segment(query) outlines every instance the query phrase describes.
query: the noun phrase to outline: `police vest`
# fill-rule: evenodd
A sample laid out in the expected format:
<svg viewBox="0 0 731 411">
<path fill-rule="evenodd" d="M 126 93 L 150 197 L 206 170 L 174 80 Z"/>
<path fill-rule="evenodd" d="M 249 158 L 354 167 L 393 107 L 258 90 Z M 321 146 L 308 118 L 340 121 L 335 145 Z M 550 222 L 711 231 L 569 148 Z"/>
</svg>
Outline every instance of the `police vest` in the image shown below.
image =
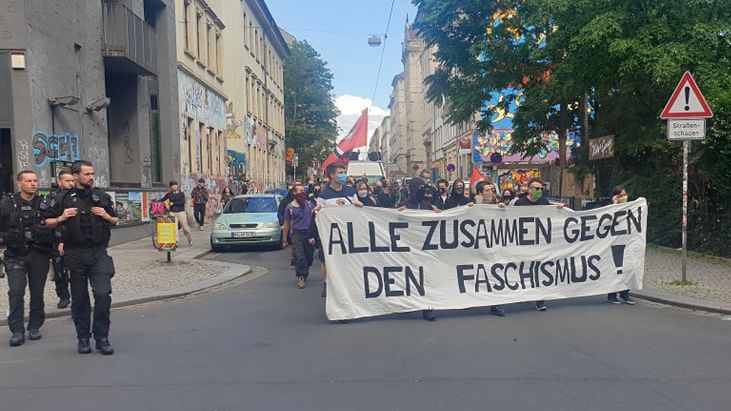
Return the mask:
<svg viewBox="0 0 731 411">
<path fill-rule="evenodd" d="M 20 194 L 9 194 L 8 200 L 10 204 L 6 241 L 9 247 L 22 254 L 26 254 L 30 248 L 50 249 L 52 245 L 55 230 L 47 228 L 43 215 L 45 211 L 50 207 L 49 203 L 45 197 L 36 196 L 31 200 L 30 204 L 21 204 Z"/>
<path fill-rule="evenodd" d="M 63 210 L 70 208 L 78 208 L 77 215 L 67 220 L 64 226 L 63 235 L 64 243 L 73 246 L 84 246 L 107 245 L 109 241 L 111 232 L 110 228 L 110 224 L 100 217 L 92 214 L 91 207 L 102 207 L 106 208 L 111 207 L 111 200 L 108 195 L 100 190 L 94 188 L 89 191 L 84 192 L 79 190 L 66 190 L 60 193 L 58 201 L 60 201 Z"/>
</svg>

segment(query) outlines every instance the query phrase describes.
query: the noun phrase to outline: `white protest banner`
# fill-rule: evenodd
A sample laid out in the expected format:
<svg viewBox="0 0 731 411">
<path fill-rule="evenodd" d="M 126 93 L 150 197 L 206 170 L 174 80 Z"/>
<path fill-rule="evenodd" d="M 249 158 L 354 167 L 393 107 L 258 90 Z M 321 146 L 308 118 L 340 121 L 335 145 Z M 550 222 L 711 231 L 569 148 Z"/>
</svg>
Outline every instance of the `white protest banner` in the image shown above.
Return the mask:
<svg viewBox="0 0 731 411">
<path fill-rule="evenodd" d="M 642 197 L 636 201 L 579 212 L 554 206 L 509 206 L 504 208 L 488 205 L 456 208 L 442 212 L 345 207 L 327 207 L 322 209 L 316 219 L 328 271 L 326 312 L 329 320 L 341 320 L 428 309 L 458 309 L 528 301 L 560 299 L 642 288 L 646 239 L 647 203 Z"/>
</svg>

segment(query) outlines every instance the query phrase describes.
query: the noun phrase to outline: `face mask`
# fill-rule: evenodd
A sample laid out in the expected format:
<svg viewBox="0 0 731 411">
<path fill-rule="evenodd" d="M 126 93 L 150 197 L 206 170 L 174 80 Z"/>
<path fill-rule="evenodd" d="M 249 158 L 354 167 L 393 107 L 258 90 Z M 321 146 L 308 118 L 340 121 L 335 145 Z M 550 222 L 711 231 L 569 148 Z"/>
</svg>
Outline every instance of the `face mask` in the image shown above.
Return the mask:
<svg viewBox="0 0 731 411">
<path fill-rule="evenodd" d="M 542 190 L 538 189 L 536 189 L 531 193 L 531 197 L 535 200 L 537 200 L 541 198 L 543 193 Z"/>
<path fill-rule="evenodd" d="M 306 193 L 304 192 L 300 192 L 294 195 L 295 200 L 299 203 L 302 204 L 306 201 Z"/>
<path fill-rule="evenodd" d="M 337 182 L 340 184 L 345 184 L 347 181 L 347 176 L 345 173 L 341 173 L 337 175 Z"/>
<path fill-rule="evenodd" d="M 362 198 L 366 197 L 368 193 L 368 191 L 366 190 L 358 190 L 358 196 Z"/>
<path fill-rule="evenodd" d="M 464 193 L 464 188 L 455 188 L 454 193 L 455 191 L 455 194 L 459 195 L 463 195 Z"/>
<path fill-rule="evenodd" d="M 446 192 L 446 188 L 440 187 L 439 190 L 441 194 L 442 192 L 442 194 Z"/>
<path fill-rule="evenodd" d="M 313 193 L 315 197 L 318 197 L 321 191 L 320 189 L 316 189 L 312 191 L 314 192 Z"/>
</svg>

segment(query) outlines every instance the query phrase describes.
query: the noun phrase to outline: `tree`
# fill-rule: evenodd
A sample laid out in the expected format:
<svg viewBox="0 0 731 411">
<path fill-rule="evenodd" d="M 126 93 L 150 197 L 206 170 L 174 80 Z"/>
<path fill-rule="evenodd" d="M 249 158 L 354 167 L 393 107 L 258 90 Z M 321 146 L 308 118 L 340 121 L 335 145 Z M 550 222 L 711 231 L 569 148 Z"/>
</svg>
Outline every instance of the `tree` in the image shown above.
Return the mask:
<svg viewBox="0 0 731 411">
<path fill-rule="evenodd" d="M 284 77 L 284 92 L 286 139 L 286 145 L 295 149 L 299 160 L 297 174 L 302 176 L 313 161 L 323 159 L 333 147 L 337 136 L 337 126 L 336 119 L 339 113 L 334 103 L 332 92 L 333 88 L 332 83 L 333 75 L 317 51 L 305 41 L 295 41 L 290 48 L 291 54 L 285 61 L 283 65 Z"/>
<path fill-rule="evenodd" d="M 692 71 L 715 112 L 706 140 L 693 145 L 690 187 L 691 204 L 689 241 L 693 248 L 731 256 L 731 212 L 727 195 L 731 190 L 731 54 L 731 0 L 668 0 L 664 1 L 612 0 L 413 0 L 419 7 L 419 20 L 416 25 L 428 43 L 438 47 L 437 60 L 443 65 L 427 82 L 429 99 L 446 99 L 450 120 L 460 120 L 480 109 L 492 92 L 508 89 L 515 91 L 504 103 L 521 95 L 522 102 L 514 118 L 514 149 L 531 152 L 541 144 L 536 137 L 540 131 L 580 129 L 582 102 L 593 108 L 588 129 L 581 130 L 583 138 L 615 134 L 615 157 L 610 163 L 609 178 L 596 193 L 605 196 L 611 184 L 625 184 L 631 195 L 647 197 L 651 207 L 648 233 L 650 241 L 677 247 L 680 237 L 680 150 L 678 144 L 665 139 L 665 123 L 657 117 L 685 69 Z M 592 165 L 580 151 L 573 161 L 575 169 L 587 169 Z"/>
</svg>

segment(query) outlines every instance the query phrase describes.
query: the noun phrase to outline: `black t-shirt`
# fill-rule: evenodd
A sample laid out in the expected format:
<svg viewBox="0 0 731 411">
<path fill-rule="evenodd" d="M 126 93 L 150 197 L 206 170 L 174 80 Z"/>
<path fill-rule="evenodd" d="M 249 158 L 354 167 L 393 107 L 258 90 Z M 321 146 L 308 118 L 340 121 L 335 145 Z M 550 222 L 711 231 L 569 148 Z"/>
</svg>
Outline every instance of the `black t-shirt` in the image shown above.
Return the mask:
<svg viewBox="0 0 731 411">
<path fill-rule="evenodd" d="M 165 196 L 161 200 L 163 201 L 170 200 L 171 204 L 170 212 L 181 212 L 185 211 L 185 204 L 186 200 L 185 197 L 185 193 L 181 191 L 174 193 L 172 191 L 165 194 Z"/>
<path fill-rule="evenodd" d="M 547 197 L 543 196 L 540 198 L 535 202 L 530 201 L 528 195 L 524 195 L 526 196 L 520 197 L 518 198 L 514 204 L 516 206 L 522 206 L 545 205 L 550 205 L 550 204 Z"/>
</svg>

